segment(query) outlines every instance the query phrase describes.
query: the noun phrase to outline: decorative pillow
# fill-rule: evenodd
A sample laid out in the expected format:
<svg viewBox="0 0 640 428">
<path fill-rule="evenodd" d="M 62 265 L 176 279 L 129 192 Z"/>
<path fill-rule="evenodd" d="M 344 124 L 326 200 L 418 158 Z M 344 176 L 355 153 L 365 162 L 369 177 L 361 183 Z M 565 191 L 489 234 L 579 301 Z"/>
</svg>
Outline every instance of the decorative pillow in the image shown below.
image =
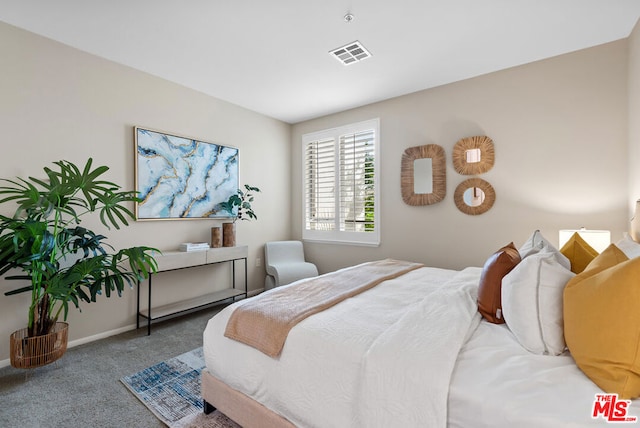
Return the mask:
<svg viewBox="0 0 640 428">
<path fill-rule="evenodd" d="M 506 246 L 503 247 L 487 259 L 484 265 L 480 280 L 478 292 L 478 308 L 483 317 L 490 322 L 498 324 L 505 323 L 502 315 L 501 292 L 501 286 L 503 277 L 508 273 L 520 262 L 521 258 L 519 253 L 512 242 Z"/>
<path fill-rule="evenodd" d="M 640 244 L 632 239 L 628 233 L 625 233 L 622 239 L 615 243 L 616 247 L 617 247 L 630 259 L 637 257 L 640 257 Z"/>
<path fill-rule="evenodd" d="M 571 271 L 577 274 L 583 271 L 592 260 L 598 256 L 598 252 L 591 247 L 578 233 L 574 233 L 559 251 L 566 256 L 571 261 Z"/>
<path fill-rule="evenodd" d="M 566 342 L 579 368 L 596 384 L 607 393 L 617 393 L 621 398 L 629 399 L 640 396 L 640 346 L 638 346 L 640 335 L 640 258 L 628 259 L 621 250 L 614 245 L 610 245 L 606 250 L 590 263 L 585 270 L 568 282 L 564 292 L 564 330 Z"/>
<path fill-rule="evenodd" d="M 556 259 L 560 264 L 568 269 L 571 269 L 571 264 L 568 258 L 566 257 L 555 247 L 547 240 L 543 236 L 539 230 L 536 230 L 522 246 L 519 250 L 520 255 L 522 259 L 534 254 L 543 253 L 552 253 Z"/>
<path fill-rule="evenodd" d="M 540 252 L 526 257 L 509 273 L 502 279 L 502 307 L 504 319 L 509 328 L 523 347 L 534 354 L 560 355 L 566 347 L 563 331 L 563 290 L 568 281 L 576 275 L 559 263 L 552 252 Z"/>
</svg>

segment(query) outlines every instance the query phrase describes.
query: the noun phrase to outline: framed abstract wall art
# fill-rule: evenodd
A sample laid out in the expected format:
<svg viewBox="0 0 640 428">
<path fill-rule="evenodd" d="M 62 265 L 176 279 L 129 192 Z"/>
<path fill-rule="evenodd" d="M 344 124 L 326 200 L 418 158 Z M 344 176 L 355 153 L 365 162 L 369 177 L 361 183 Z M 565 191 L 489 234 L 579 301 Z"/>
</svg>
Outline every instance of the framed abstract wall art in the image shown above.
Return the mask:
<svg viewBox="0 0 640 428">
<path fill-rule="evenodd" d="M 136 204 L 136 219 L 142 220 L 224 218 L 234 217 L 234 213 L 223 210 L 220 205 L 238 190 L 238 164 L 239 150 L 236 148 L 138 127 L 134 127 L 135 149 L 135 172 L 136 190 L 141 201 Z"/>
</svg>

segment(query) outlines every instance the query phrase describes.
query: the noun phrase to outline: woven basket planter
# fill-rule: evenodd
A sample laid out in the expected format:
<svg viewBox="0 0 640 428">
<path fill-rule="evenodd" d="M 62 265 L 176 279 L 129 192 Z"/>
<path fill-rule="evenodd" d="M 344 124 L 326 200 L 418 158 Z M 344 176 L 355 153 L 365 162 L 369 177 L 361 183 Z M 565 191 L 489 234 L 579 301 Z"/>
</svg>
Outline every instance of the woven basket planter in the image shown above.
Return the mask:
<svg viewBox="0 0 640 428">
<path fill-rule="evenodd" d="M 34 368 L 52 363 L 61 357 L 65 352 L 67 348 L 68 336 L 68 324 L 64 322 L 57 322 L 52 331 L 46 335 L 31 337 L 27 337 L 28 333 L 28 329 L 26 328 L 16 331 L 10 335 L 10 361 L 12 367 L 19 368 Z"/>
</svg>

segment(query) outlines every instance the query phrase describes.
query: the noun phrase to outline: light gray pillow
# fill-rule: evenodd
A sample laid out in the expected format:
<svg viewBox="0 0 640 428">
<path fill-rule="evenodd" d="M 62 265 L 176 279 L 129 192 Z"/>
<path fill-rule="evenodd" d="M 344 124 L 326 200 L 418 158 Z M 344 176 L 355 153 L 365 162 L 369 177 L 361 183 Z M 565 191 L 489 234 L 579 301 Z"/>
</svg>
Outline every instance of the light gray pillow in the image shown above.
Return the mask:
<svg viewBox="0 0 640 428">
<path fill-rule="evenodd" d="M 544 355 L 560 355 L 565 349 L 563 314 L 563 293 L 566 283 L 575 275 L 566 267 L 559 263 L 553 251 L 545 251 L 527 255 L 502 281 L 502 309 L 505 322 L 522 346 L 532 353 Z"/>
<path fill-rule="evenodd" d="M 551 253 L 560 264 L 568 269 L 571 269 L 571 261 L 547 240 L 544 237 L 539 230 L 535 230 L 532 234 L 519 250 L 522 260 L 529 256 L 540 253 Z"/>
</svg>

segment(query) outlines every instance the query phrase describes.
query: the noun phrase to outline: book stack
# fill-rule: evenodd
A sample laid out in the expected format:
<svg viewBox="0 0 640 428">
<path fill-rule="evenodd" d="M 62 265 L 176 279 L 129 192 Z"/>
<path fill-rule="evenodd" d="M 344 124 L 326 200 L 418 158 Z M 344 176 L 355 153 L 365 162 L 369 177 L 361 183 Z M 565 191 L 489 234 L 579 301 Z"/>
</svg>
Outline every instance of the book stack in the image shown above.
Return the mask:
<svg viewBox="0 0 640 428">
<path fill-rule="evenodd" d="M 185 252 L 198 251 L 207 250 L 210 248 L 208 243 L 204 242 L 199 242 L 201 243 L 184 243 L 180 244 L 179 249 L 181 251 Z"/>
</svg>

